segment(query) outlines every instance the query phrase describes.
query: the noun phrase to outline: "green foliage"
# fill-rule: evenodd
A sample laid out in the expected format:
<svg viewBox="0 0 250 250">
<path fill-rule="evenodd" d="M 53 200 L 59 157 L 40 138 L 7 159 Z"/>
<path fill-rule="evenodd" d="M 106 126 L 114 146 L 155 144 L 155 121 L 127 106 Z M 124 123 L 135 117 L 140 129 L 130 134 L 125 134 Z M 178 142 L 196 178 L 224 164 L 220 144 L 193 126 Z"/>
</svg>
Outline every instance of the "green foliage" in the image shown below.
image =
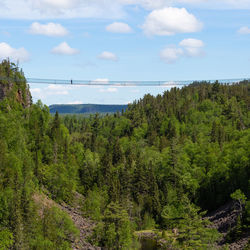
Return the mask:
<svg viewBox="0 0 250 250">
<path fill-rule="evenodd" d="M 152 229 L 156 227 L 156 225 L 155 221 L 152 217 L 147 211 L 144 215 L 143 222 L 142 230 L 143 229 Z"/>
<path fill-rule="evenodd" d="M 132 224 L 126 211 L 122 208 L 120 204 L 111 202 L 107 207 L 105 211 L 104 210 L 104 215 L 103 222 L 98 224 L 95 228 L 93 238 L 93 242 L 103 247 L 110 249 L 128 249 L 132 246 L 133 242 L 132 234 L 133 228 L 133 224 Z"/>
<path fill-rule="evenodd" d="M 232 199 L 237 201 L 240 203 L 238 204 L 245 205 L 247 198 L 243 192 L 239 189 L 238 188 L 235 192 L 230 195 Z"/>
<path fill-rule="evenodd" d="M 235 192 L 230 195 L 232 199 L 236 202 L 236 204 L 239 208 L 239 214 L 237 218 L 237 222 L 235 227 L 231 230 L 227 236 L 227 241 L 229 242 L 233 242 L 240 239 L 243 233 L 250 231 L 249 230 L 250 214 L 250 210 L 249 201 L 247 201 L 247 198 L 243 192 L 239 189 L 238 188 Z"/>
<path fill-rule="evenodd" d="M 33 233 L 36 233 L 37 237 L 30 239 L 30 244 L 31 248 L 38 249 L 71 249 L 71 240 L 79 236 L 79 232 L 76 228 L 69 216 L 56 207 L 44 207 L 42 211 L 42 216 L 41 221 L 39 220 L 36 225 L 34 229 Z"/>
<path fill-rule="evenodd" d="M 245 231 L 249 222 L 249 214 L 250 145 L 250 105 L 249 92 L 250 86 L 248 81 L 230 85 L 211 84 L 206 82 L 194 83 L 181 89 L 173 88 L 156 97 L 149 95 L 129 105 L 125 112 L 111 115 L 69 116 L 62 117 L 57 113 L 51 117 L 48 107 L 39 101 L 28 108 L 24 109 L 27 92 L 27 87 L 24 75 L 18 67 L 8 61 L 3 61 L 0 65 L 0 88 L 9 88 L 7 77 L 13 79 L 13 89 L 0 103 L 0 240 L 2 248 L 25 249 L 70 249 L 70 237 L 76 237 L 77 233 L 70 220 L 56 208 L 46 208 L 42 214 L 33 198 L 35 193 L 39 191 L 45 192 L 47 196 L 58 202 L 74 203 L 74 195 L 76 191 L 81 193 L 86 197 L 82 208 L 85 215 L 98 221 L 91 239 L 95 244 L 112 249 L 128 249 L 133 247 L 133 230 L 158 228 L 167 230 L 178 229 L 178 235 L 173 236 L 178 248 L 205 249 L 212 247 L 217 238 L 217 233 L 207 227 L 207 221 L 201 219 L 204 214 L 199 211 L 214 209 L 228 201 L 230 196 L 238 202 L 242 210 L 242 216 L 238 224 L 238 235 Z"/>
<path fill-rule="evenodd" d="M 83 208 L 86 215 L 90 216 L 93 220 L 98 221 L 99 221 L 103 218 L 103 214 L 104 210 L 108 197 L 106 192 L 101 190 L 96 187 L 95 186 L 93 190 L 89 190 L 87 194 L 86 200 L 85 200 Z"/>
<path fill-rule="evenodd" d="M 199 213 L 200 209 L 190 202 L 186 197 L 182 197 L 182 199 L 172 204 L 165 206 L 162 212 L 162 217 L 165 221 L 167 227 L 174 231 L 173 232 L 181 248 L 188 249 L 207 249 L 212 248 L 215 241 L 219 238 L 219 233 L 214 229 L 206 227 L 210 223 L 206 220 L 202 219 L 203 213 Z"/>
<path fill-rule="evenodd" d="M 245 210 L 243 218 L 243 220 L 246 226 L 246 229 L 249 230 L 250 226 L 250 201 L 247 201 L 246 203 Z"/>
<path fill-rule="evenodd" d="M 13 239 L 13 234 L 7 229 L 0 229 L 0 250 L 3 250 L 8 249 L 12 247 L 14 242 Z"/>
</svg>

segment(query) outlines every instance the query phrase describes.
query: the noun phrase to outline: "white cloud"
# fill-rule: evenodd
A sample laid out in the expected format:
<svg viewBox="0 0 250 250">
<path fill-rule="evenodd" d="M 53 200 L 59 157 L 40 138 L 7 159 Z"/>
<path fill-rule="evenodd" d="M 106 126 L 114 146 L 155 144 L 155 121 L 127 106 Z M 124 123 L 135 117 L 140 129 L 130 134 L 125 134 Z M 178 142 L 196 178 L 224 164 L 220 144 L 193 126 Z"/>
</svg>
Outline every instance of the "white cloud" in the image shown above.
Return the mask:
<svg viewBox="0 0 250 250">
<path fill-rule="evenodd" d="M 43 99 L 48 97 L 49 96 L 55 96 L 60 95 L 58 96 L 64 95 L 62 96 L 69 95 L 71 89 L 72 90 L 78 88 L 82 87 L 78 85 L 65 85 L 55 84 L 51 84 L 44 88 L 32 88 L 30 89 L 32 96 L 36 98 L 37 99 Z"/>
<path fill-rule="evenodd" d="M 111 87 L 109 88 L 103 88 L 99 89 L 99 92 L 116 92 L 119 90 L 117 88 Z"/>
<path fill-rule="evenodd" d="M 47 95 L 68 95 L 69 93 L 68 91 L 64 86 L 60 85 L 49 85 L 45 90 Z"/>
<path fill-rule="evenodd" d="M 163 50 L 162 50 L 160 54 L 160 58 L 165 62 L 169 64 L 174 63 L 183 55 L 183 50 L 180 48 L 172 47 L 168 47 Z"/>
<path fill-rule="evenodd" d="M 79 88 L 82 88 L 82 86 L 77 85 L 51 84 L 47 85 L 49 86 L 43 87 L 43 86 L 39 88 L 38 87 L 34 87 L 30 89 L 33 99 L 36 100 L 40 99 L 46 102 L 46 100 L 52 99 L 55 100 L 54 98 L 59 98 L 63 99 L 67 97 L 74 96 L 73 91 Z M 73 101 L 69 103 L 59 101 L 59 103 L 74 104 L 82 104 L 82 102 L 80 101 Z"/>
<path fill-rule="evenodd" d="M 241 27 L 238 31 L 239 34 L 250 34 L 250 28 L 246 26 L 242 26 L 244 27 Z"/>
<path fill-rule="evenodd" d="M 41 93 L 41 89 L 39 88 L 31 88 L 30 90 L 32 95 L 36 94 L 40 94 Z"/>
<path fill-rule="evenodd" d="M 38 88 L 31 88 L 30 90 L 32 97 L 36 99 L 40 99 L 44 98 L 45 94 L 43 90 L 44 89 Z"/>
<path fill-rule="evenodd" d="M 185 8 L 174 8 L 170 7 L 168 8 L 160 9 L 152 11 L 147 17 L 142 27 L 145 34 L 150 35 L 158 35 L 162 36 L 169 35 L 173 35 L 177 33 L 187 33 L 196 32 L 201 30 L 202 26 L 201 22 L 196 19 L 194 15 L 190 14 Z"/>
<path fill-rule="evenodd" d="M 5 1 L 5 5 L 3 4 L 0 5 L 0 18 L 7 18 L 36 20 L 41 19 L 52 19 L 59 18 L 63 19 L 74 18 L 110 18 L 108 19 L 116 18 L 120 18 L 125 16 L 125 12 L 123 9 L 123 5 L 119 1 L 107 0 L 13 0 L 9 1 L 1 0 Z"/>
<path fill-rule="evenodd" d="M 161 51 L 160 56 L 161 59 L 165 62 L 171 64 L 169 63 L 174 63 L 179 59 L 182 57 L 197 57 L 204 56 L 205 54 L 205 52 L 203 50 L 204 45 L 203 41 L 196 39 L 190 38 L 182 40 L 179 44 L 179 48 L 174 46 L 170 47 L 166 47 L 165 49 Z"/>
<path fill-rule="evenodd" d="M 199 48 L 204 46 L 204 45 L 203 41 L 197 39 L 189 38 L 190 39 L 185 39 L 180 42 L 179 45 L 185 47 L 192 47 Z"/>
<path fill-rule="evenodd" d="M 0 59 L 4 59 L 9 58 L 12 60 L 17 61 L 24 62 L 29 60 L 29 54 L 26 49 L 22 48 L 24 47 L 20 48 L 16 49 L 17 48 L 13 48 L 8 44 L 4 42 L 3 42 L 1 43 L 0 44 Z"/>
<path fill-rule="evenodd" d="M 125 5 L 137 5 L 141 6 L 146 9 L 149 10 L 161 8 L 167 6 L 169 6 L 171 0 L 119 0 L 120 2 L 121 3 Z"/>
<path fill-rule="evenodd" d="M 210 3 L 208 3 L 204 0 L 200 0 L 199 2 L 204 3 L 204 7 L 212 8 L 225 9 L 250 9 L 250 0 L 221 0 L 223 1 L 214 0 Z"/>
<path fill-rule="evenodd" d="M 79 50 L 72 48 L 65 42 L 60 43 L 58 46 L 57 46 L 52 49 L 51 52 L 54 54 L 68 55 L 72 55 L 80 53 L 79 52 Z"/>
<path fill-rule="evenodd" d="M 100 54 L 98 56 L 99 59 L 114 61 L 118 61 L 118 57 L 113 53 L 111 52 L 105 51 Z"/>
<path fill-rule="evenodd" d="M 194 6 L 197 7 L 207 9 L 249 9 L 250 7 L 250 0 L 175 0 L 171 1 L 168 1 L 169 4 L 178 5 Z"/>
<path fill-rule="evenodd" d="M 41 24 L 37 22 L 34 22 L 30 27 L 30 33 L 35 34 L 50 36 L 64 36 L 68 34 L 68 32 L 61 24 L 55 23 L 50 22 L 50 23 L 45 24 Z"/>
<path fill-rule="evenodd" d="M 111 24 L 107 26 L 106 25 L 106 29 L 108 32 L 117 33 L 131 33 L 132 31 L 131 27 L 128 24 L 120 22 L 115 22 Z"/>
<path fill-rule="evenodd" d="M 46 90 L 51 91 L 61 91 L 70 90 L 82 87 L 79 85 L 67 85 L 55 84 L 51 84 L 47 86 L 46 89 Z"/>
<path fill-rule="evenodd" d="M 56 88 L 50 87 L 54 85 L 50 85 L 47 87 L 42 89 L 40 88 L 31 88 L 31 92 L 32 96 L 38 99 L 42 99 L 48 97 L 46 96 L 68 95 L 69 93 L 69 91 L 65 88 L 59 88 L 61 87 Z"/>
<path fill-rule="evenodd" d="M 130 5 L 141 7 L 148 10 L 158 9 L 168 7 L 195 7 L 209 9 L 250 9 L 250 0 L 114 0 L 42 0 L 1 0 L 0 11 L 0 18 L 27 19 L 31 20 L 46 19 L 52 19 L 59 18 L 63 19 L 68 18 L 104 18 L 117 19 L 126 16 L 126 7 Z"/>
<path fill-rule="evenodd" d="M 79 0 L 34 0 L 32 1 L 34 5 L 39 7 L 44 6 L 44 8 L 59 8 L 66 9 L 75 7 L 79 2 Z"/>
<path fill-rule="evenodd" d="M 72 105 L 77 104 L 83 104 L 83 101 L 74 101 L 66 103 L 69 104 L 74 104 Z"/>
<path fill-rule="evenodd" d="M 203 41 L 196 39 L 188 38 L 190 39 L 185 39 L 180 42 L 179 45 L 183 47 L 186 55 L 192 57 L 196 57 L 203 56 L 205 53 L 202 48 L 204 47 L 204 45 Z"/>
</svg>

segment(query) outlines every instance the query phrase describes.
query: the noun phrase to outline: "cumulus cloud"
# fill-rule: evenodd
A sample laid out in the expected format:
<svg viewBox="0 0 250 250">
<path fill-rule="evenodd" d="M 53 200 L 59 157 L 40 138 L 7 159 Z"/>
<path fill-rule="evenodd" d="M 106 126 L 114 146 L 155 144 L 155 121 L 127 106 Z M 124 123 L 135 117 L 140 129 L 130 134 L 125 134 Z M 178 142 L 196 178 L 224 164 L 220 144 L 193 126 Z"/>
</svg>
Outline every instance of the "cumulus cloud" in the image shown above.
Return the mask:
<svg viewBox="0 0 250 250">
<path fill-rule="evenodd" d="M 160 54 L 160 58 L 165 62 L 169 64 L 174 63 L 183 55 L 183 49 L 174 47 L 168 47 L 163 50 L 162 50 Z"/>
<path fill-rule="evenodd" d="M 203 50 L 204 45 L 203 41 L 197 39 L 189 38 L 190 39 L 185 39 L 180 42 L 178 47 L 175 46 L 167 47 L 163 50 L 160 53 L 160 58 L 165 62 L 169 64 L 174 63 L 179 59 L 182 57 L 199 57 L 205 55 L 205 53 Z"/>
<path fill-rule="evenodd" d="M 30 89 L 32 96 L 38 94 L 42 93 L 41 92 L 41 89 L 39 88 L 32 88 Z"/>
<path fill-rule="evenodd" d="M 66 9 L 76 7 L 76 5 L 80 3 L 80 1 L 78 0 L 33 0 L 32 2 L 34 6 L 46 8 L 59 8 Z"/>
<path fill-rule="evenodd" d="M 66 89 L 62 88 L 53 88 L 47 87 L 42 89 L 40 88 L 32 88 L 30 89 L 32 96 L 36 98 L 37 99 L 42 99 L 48 97 L 46 96 L 68 95 L 69 93 L 70 92 Z"/>
<path fill-rule="evenodd" d="M 102 52 L 102 53 L 98 55 L 98 58 L 103 60 L 118 61 L 118 57 L 113 53 L 111 52 L 106 51 Z"/>
<path fill-rule="evenodd" d="M 120 3 L 124 5 L 137 5 L 142 7 L 148 10 L 156 9 L 161 8 L 167 5 L 169 5 L 171 0 L 170 1 L 168 0 L 119 0 Z"/>
<path fill-rule="evenodd" d="M 82 87 L 79 85 L 67 85 L 55 84 L 51 84 L 47 86 L 46 89 L 46 90 L 53 91 L 62 91 L 76 89 Z"/>
<path fill-rule="evenodd" d="M 240 34 L 244 34 L 242 35 L 246 34 L 250 34 L 250 28 L 246 26 L 244 26 L 242 27 L 238 30 L 239 35 Z"/>
<path fill-rule="evenodd" d="M 74 55 L 79 53 L 79 50 L 72 48 L 65 42 L 60 43 L 58 46 L 57 46 L 52 49 L 51 51 L 53 54 L 68 55 Z"/>
<path fill-rule="evenodd" d="M 249 9 L 250 7 L 250 0 L 208 0 L 173 0 L 172 2 L 168 1 L 168 3 L 175 5 L 185 5 L 194 6 L 206 9 Z"/>
<path fill-rule="evenodd" d="M 83 101 L 74 101 L 66 103 L 67 104 L 83 104 Z"/>
<path fill-rule="evenodd" d="M 107 26 L 106 25 L 106 29 L 108 32 L 117 33 L 131 33 L 132 31 L 131 27 L 127 24 L 122 22 L 115 22 L 111 24 Z"/>
<path fill-rule="evenodd" d="M 55 23 L 50 22 L 50 23 L 45 24 L 41 24 L 37 22 L 35 22 L 31 24 L 30 29 L 30 33 L 35 34 L 50 36 L 64 36 L 68 34 L 68 32 L 61 24 Z"/>
<path fill-rule="evenodd" d="M 206 53 L 203 50 L 204 45 L 203 41 L 196 39 L 188 38 L 190 39 L 185 39 L 180 42 L 179 45 L 183 47 L 186 55 L 192 57 L 197 57 L 202 56 Z"/>
<path fill-rule="evenodd" d="M 218 0 L 216 4 L 216 0 L 212 1 L 215 3 L 215 7 L 222 9 L 250 9 L 250 0 L 222 0 L 221 4 L 217 3 L 219 2 Z M 200 0 L 203 2 L 205 2 L 205 0 Z"/>
<path fill-rule="evenodd" d="M 145 22 L 142 27 L 145 34 L 150 35 L 158 35 L 160 36 L 173 35 L 177 33 L 188 33 L 200 31 L 202 27 L 202 23 L 196 19 L 196 17 L 188 12 L 185 8 L 174 8 L 170 7 L 168 8 L 160 9 L 152 11 L 146 18 Z"/>
<path fill-rule="evenodd" d="M 78 85 L 65 85 L 55 84 L 51 84 L 46 87 L 42 88 L 31 88 L 30 90 L 33 97 L 37 99 L 43 99 L 48 97 L 49 96 L 65 96 L 70 94 L 70 91 L 82 87 Z"/>
<path fill-rule="evenodd" d="M 42 0 L 2 0 L 0 7 L 0 18 L 8 18 L 36 20 L 40 19 L 59 18 L 108 18 L 115 19 L 124 17 L 126 14 L 126 7 L 130 5 L 141 7 L 148 10 L 158 9 L 168 7 L 185 7 L 194 6 L 199 8 L 220 9 L 250 9 L 250 0 L 197 0 L 114 0 Z"/>
<path fill-rule="evenodd" d="M 120 18 L 126 15 L 123 9 L 123 5 L 119 1 L 107 0 L 12 0 L 10 1 L 5 1 L 5 5 L 2 4 L 0 7 L 0 18 L 28 19 L 30 20 L 62 18 L 62 19 L 71 18 Z"/>
<path fill-rule="evenodd" d="M 44 94 L 42 89 L 40 88 L 30 88 L 30 90 L 32 97 L 36 99 L 40 99 L 44 98 Z"/>
<path fill-rule="evenodd" d="M 46 89 L 48 95 L 68 95 L 69 93 L 66 87 L 65 89 L 65 86 L 59 85 L 49 85 Z"/>
<path fill-rule="evenodd" d="M 17 49 L 12 47 L 8 44 L 4 42 L 0 43 L 0 59 L 4 59 L 9 58 L 14 61 L 17 61 L 24 62 L 29 60 L 29 54 L 26 49 L 22 47 Z"/>
</svg>

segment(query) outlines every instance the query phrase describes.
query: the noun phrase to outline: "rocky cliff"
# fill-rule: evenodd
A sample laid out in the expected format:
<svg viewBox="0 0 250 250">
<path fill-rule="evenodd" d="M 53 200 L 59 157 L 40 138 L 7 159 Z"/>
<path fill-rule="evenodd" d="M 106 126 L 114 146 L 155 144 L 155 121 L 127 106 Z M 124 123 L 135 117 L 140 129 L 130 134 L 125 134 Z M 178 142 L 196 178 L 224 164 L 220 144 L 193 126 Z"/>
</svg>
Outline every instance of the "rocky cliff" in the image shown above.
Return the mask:
<svg viewBox="0 0 250 250">
<path fill-rule="evenodd" d="M 32 99 L 31 94 L 29 90 L 29 86 L 27 84 L 25 89 L 21 88 L 20 88 L 17 86 L 15 86 L 15 83 L 3 84 L 0 80 L 0 101 L 1 101 L 5 98 L 15 97 L 14 98 L 15 100 L 21 104 L 25 108 L 30 107 L 30 106 L 32 103 Z"/>
<path fill-rule="evenodd" d="M 24 108 L 29 107 L 32 103 L 32 99 L 31 94 L 29 90 L 29 86 L 26 84 L 26 80 L 21 70 L 14 64 L 6 60 L 4 60 L 0 65 L 0 101 L 3 101 L 6 97 L 10 100 L 15 101 L 21 104 Z"/>
</svg>

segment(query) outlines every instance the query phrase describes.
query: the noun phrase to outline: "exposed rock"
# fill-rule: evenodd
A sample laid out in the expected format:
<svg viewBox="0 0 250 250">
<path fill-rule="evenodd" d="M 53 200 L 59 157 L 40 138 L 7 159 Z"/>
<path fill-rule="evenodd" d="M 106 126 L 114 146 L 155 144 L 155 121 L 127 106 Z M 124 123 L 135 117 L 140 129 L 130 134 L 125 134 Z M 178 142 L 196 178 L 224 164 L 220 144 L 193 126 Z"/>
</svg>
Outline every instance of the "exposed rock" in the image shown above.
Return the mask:
<svg viewBox="0 0 250 250">
<path fill-rule="evenodd" d="M 72 241 L 72 249 L 77 250 L 99 250 L 102 248 L 94 246 L 87 242 L 87 237 L 92 234 L 93 227 L 96 225 L 92 221 L 82 216 L 82 214 L 80 210 L 81 202 L 83 202 L 84 198 L 81 194 L 77 193 L 75 193 L 75 200 L 73 204 L 73 206 L 67 205 L 69 204 L 63 203 L 59 204 L 54 201 L 50 199 L 45 195 L 43 194 L 35 193 L 33 196 L 34 201 L 39 204 L 42 204 L 43 207 L 50 207 L 55 206 L 59 208 L 68 214 L 71 218 L 75 225 L 79 230 L 80 231 L 80 235 L 79 239 L 73 240 Z M 38 212 L 42 215 L 42 210 Z"/>
<path fill-rule="evenodd" d="M 0 101 L 4 99 L 6 96 L 7 98 L 8 93 L 10 92 L 13 87 L 13 83 L 10 83 L 6 85 L 7 84 L 2 84 L 0 80 Z"/>
<path fill-rule="evenodd" d="M 230 231 L 235 227 L 237 223 L 237 219 L 241 212 L 237 202 L 231 201 L 226 204 L 218 209 L 212 212 L 207 215 L 206 219 L 209 219 L 212 223 L 211 227 L 217 229 L 223 236 L 218 245 L 223 247 L 225 244 L 227 245 L 230 250 L 239 250 L 244 249 L 250 239 L 250 233 L 243 234 L 241 239 L 237 241 L 230 244 L 226 244 L 226 239 L 227 236 Z"/>
<path fill-rule="evenodd" d="M 12 92 L 13 91 L 15 91 L 14 95 L 17 102 L 21 103 L 24 108 L 30 107 L 32 103 L 32 99 L 29 87 L 26 83 L 26 86 L 24 90 L 23 90 L 15 84 L 11 82 L 7 84 L 5 83 L 4 85 L 0 80 L 0 100 L 1 102 L 4 98 L 8 98 Z M 17 92 L 16 90 L 17 87 Z"/>
<path fill-rule="evenodd" d="M 92 232 L 92 230 L 95 224 L 87 218 L 83 217 L 81 211 L 80 211 L 76 208 L 70 206 L 64 203 L 64 204 L 59 205 L 63 211 L 64 211 L 70 216 L 73 221 L 75 225 L 79 230 L 80 231 L 80 235 L 79 240 L 72 243 L 72 248 L 75 250 L 80 249 L 93 250 L 97 250 L 102 248 L 98 247 L 92 245 L 86 241 L 86 239 Z"/>
<path fill-rule="evenodd" d="M 247 249 L 245 248 L 248 243 L 250 239 L 250 233 L 247 234 L 239 240 L 230 244 L 229 246 L 229 250 L 238 250 L 245 249 L 247 250 L 248 248 Z"/>
</svg>

